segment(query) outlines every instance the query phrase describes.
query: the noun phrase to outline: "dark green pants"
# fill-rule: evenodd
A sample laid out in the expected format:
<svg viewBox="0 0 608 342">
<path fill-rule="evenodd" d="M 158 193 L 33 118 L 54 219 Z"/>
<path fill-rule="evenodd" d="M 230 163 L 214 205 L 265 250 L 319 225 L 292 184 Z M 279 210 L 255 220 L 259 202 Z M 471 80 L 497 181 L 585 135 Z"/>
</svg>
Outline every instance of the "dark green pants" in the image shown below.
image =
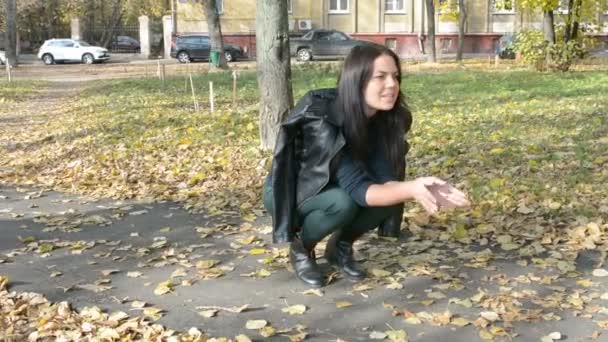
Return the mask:
<svg viewBox="0 0 608 342">
<path fill-rule="evenodd" d="M 297 210 L 298 216 L 298 224 L 301 229 L 302 240 L 313 242 L 318 242 L 331 233 L 339 232 L 341 240 L 353 242 L 367 232 L 377 227 L 387 218 L 397 212 L 398 206 L 382 207 L 359 207 L 349 194 L 339 187 L 329 187 L 303 203 Z M 264 190 L 264 206 L 272 214 L 274 210 L 271 186 L 266 186 Z"/>
</svg>

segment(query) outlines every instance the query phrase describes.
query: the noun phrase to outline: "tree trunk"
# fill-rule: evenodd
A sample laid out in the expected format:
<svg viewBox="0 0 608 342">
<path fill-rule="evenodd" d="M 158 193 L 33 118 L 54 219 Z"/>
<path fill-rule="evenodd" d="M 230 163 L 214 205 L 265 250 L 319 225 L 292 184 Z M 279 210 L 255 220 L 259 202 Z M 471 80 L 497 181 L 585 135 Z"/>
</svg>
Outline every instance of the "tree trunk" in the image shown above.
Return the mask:
<svg viewBox="0 0 608 342">
<path fill-rule="evenodd" d="M 95 34 L 95 23 L 96 17 L 95 13 L 96 11 L 95 0 L 89 0 L 86 2 L 85 9 L 84 18 L 85 22 L 83 26 L 85 30 L 83 36 L 84 40 L 90 43 L 95 44 L 100 44 L 97 40 L 98 38 Z"/>
<path fill-rule="evenodd" d="M 544 11 L 543 24 L 543 28 L 545 40 L 549 42 L 550 43 L 555 44 L 556 41 L 555 36 L 554 19 L 554 15 L 553 10 L 546 10 L 548 11 Z"/>
<path fill-rule="evenodd" d="M 220 52 L 220 56 L 218 68 L 223 69 L 227 69 L 228 67 L 224 52 L 223 38 L 222 37 L 221 28 L 220 17 L 217 11 L 216 0 L 203 0 L 202 3 L 203 9 L 205 14 L 208 27 L 208 31 L 210 39 L 211 47 L 211 51 L 216 51 Z"/>
<path fill-rule="evenodd" d="M 256 44 L 258 89 L 260 89 L 260 131 L 261 147 L 266 150 L 270 150 L 274 148 L 280 125 L 283 120 L 293 106 L 293 99 L 291 78 L 287 2 L 274 0 L 257 0 L 256 17 Z"/>
<path fill-rule="evenodd" d="M 122 21 L 123 12 L 123 5 L 122 0 L 115 0 L 112 11 L 112 15 L 108 24 L 101 37 L 100 42 L 101 46 L 108 47 L 112 39 L 114 34 L 120 26 Z"/>
<path fill-rule="evenodd" d="M 6 4 L 5 8 L 6 14 L 6 56 L 8 63 L 12 66 L 17 66 L 18 61 L 17 54 L 17 20 L 16 0 L 6 0 Z"/>
<path fill-rule="evenodd" d="M 574 10 L 573 20 L 571 32 L 571 39 L 573 40 L 577 39 L 579 30 L 579 25 L 581 18 L 580 12 L 581 10 L 582 4 L 582 0 L 575 0 L 575 6 L 573 10 Z"/>
<path fill-rule="evenodd" d="M 567 16 L 565 20 L 564 42 L 567 42 L 571 39 L 572 27 L 573 20 L 572 19 L 573 16 L 574 0 L 569 0 L 568 5 L 568 12 Z"/>
<path fill-rule="evenodd" d="M 429 42 L 431 49 L 431 55 L 429 55 L 429 61 L 435 63 L 437 60 L 436 53 L 435 30 L 435 11 L 434 0 L 426 0 L 427 17 L 428 23 L 428 32 Z"/>
<path fill-rule="evenodd" d="M 465 27 L 467 19 L 467 15 L 465 3 L 465 0 L 458 0 L 458 5 L 459 11 L 458 18 L 459 22 L 458 33 L 458 44 L 456 60 L 460 62 L 463 58 L 464 43 L 465 35 Z"/>
</svg>

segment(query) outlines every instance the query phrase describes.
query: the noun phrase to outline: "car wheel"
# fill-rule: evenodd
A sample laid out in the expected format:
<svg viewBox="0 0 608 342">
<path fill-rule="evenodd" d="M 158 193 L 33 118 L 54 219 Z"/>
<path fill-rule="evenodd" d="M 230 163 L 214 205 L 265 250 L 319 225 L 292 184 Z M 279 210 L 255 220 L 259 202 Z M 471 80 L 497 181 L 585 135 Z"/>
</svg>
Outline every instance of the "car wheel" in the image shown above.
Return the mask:
<svg viewBox="0 0 608 342">
<path fill-rule="evenodd" d="M 42 56 L 42 60 L 45 65 L 52 65 L 54 63 L 54 59 L 52 55 L 47 53 Z"/>
<path fill-rule="evenodd" d="M 234 58 L 231 52 L 227 51 L 225 51 L 225 58 L 227 62 L 231 62 L 234 61 Z"/>
<path fill-rule="evenodd" d="M 93 64 L 94 62 L 94 56 L 88 53 L 82 56 L 82 63 L 87 64 Z"/>
<path fill-rule="evenodd" d="M 306 62 L 311 60 L 312 59 L 312 55 L 310 49 L 304 48 L 299 50 L 298 49 L 297 56 L 300 61 Z"/>
<path fill-rule="evenodd" d="M 188 53 L 184 51 L 182 51 L 178 53 L 177 58 L 180 63 L 189 63 L 190 61 L 190 57 Z"/>
</svg>

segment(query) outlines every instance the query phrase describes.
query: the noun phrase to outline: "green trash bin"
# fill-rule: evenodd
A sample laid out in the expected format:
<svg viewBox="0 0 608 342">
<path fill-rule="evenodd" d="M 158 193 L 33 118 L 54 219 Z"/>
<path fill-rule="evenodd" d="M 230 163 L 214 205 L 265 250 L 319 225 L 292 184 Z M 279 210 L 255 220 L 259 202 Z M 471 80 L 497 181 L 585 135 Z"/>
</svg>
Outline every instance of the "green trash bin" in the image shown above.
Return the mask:
<svg viewBox="0 0 608 342">
<path fill-rule="evenodd" d="M 221 52 L 216 50 L 212 50 L 210 53 L 210 63 L 216 67 L 219 67 L 220 63 L 220 57 Z"/>
</svg>

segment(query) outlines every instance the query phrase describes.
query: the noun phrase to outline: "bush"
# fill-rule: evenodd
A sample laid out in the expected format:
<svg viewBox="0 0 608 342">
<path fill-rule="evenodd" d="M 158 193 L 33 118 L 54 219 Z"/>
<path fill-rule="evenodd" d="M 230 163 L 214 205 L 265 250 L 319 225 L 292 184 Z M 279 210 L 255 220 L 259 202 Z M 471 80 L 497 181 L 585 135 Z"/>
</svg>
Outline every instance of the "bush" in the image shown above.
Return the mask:
<svg viewBox="0 0 608 342">
<path fill-rule="evenodd" d="M 558 38 L 556 43 L 550 43 L 544 39 L 544 35 L 542 31 L 536 30 L 529 30 L 518 33 L 514 47 L 515 51 L 521 54 L 524 63 L 532 66 L 539 71 L 551 70 L 556 71 L 567 71 L 574 62 L 578 59 L 583 58 L 586 52 L 581 41 L 577 40 L 572 40 L 564 43 L 563 39 Z"/>
</svg>

